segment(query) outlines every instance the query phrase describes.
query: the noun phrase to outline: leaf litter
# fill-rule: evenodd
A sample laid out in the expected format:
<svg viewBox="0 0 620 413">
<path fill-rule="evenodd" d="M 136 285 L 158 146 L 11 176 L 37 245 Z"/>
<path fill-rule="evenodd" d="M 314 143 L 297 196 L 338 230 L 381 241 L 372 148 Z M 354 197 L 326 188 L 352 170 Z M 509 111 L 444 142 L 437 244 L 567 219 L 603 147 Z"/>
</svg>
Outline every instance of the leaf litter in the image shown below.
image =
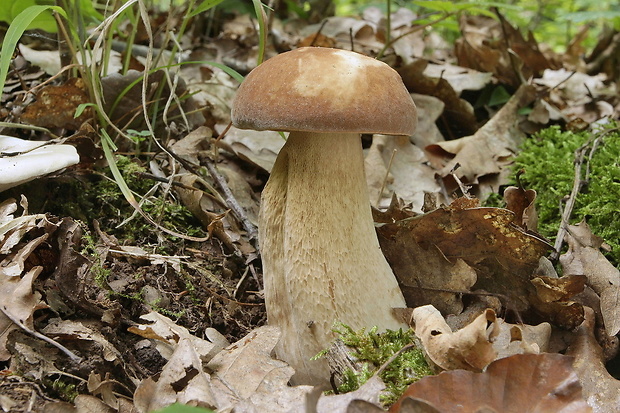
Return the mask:
<svg viewBox="0 0 620 413">
<path fill-rule="evenodd" d="M 378 238 L 412 309 L 402 315 L 413 324 L 427 355 L 444 372 L 415 382 L 391 411 L 447 411 L 459 402 L 470 410 L 521 411 L 616 411 L 617 380 L 606 371 L 605 363 L 616 356 L 618 345 L 618 271 L 601 252 L 606 245 L 582 224 L 567 227 L 568 250 L 560 258 L 562 277 L 547 260 L 551 245 L 537 233 L 536 192 L 519 186 L 505 189 L 506 208 L 482 207 L 470 196 L 497 193 L 509 183 L 512 159 L 529 133 L 550 123 L 582 120 L 589 124 L 619 115 L 613 73 L 570 73 L 580 61 L 576 54 L 552 54 L 530 36 L 526 38 L 505 19 L 462 15 L 461 35 L 454 50 L 433 30 L 419 30 L 413 12 L 401 8 L 393 14 L 393 37 L 412 32 L 386 49 L 384 58 L 398 70 L 420 107 L 420 128 L 410 140 L 375 136 L 367 145 L 366 169 L 373 206 L 388 210 L 376 214 Z M 122 215 L 110 197 L 90 208 L 112 207 L 116 215 L 30 214 L 24 197 L 20 217 L 16 200 L 24 192 L 38 211 L 45 211 L 54 199 L 40 200 L 41 184 L 67 199 L 57 183 L 69 179 L 91 183 L 102 157 L 86 145 L 78 146 L 82 163 L 60 174 L 61 179 L 38 179 L 29 185 L 8 190 L 0 207 L 0 355 L 5 369 L 0 376 L 3 410 L 25 411 L 19 389 L 30 391 L 33 406 L 46 411 L 148 411 L 180 403 L 226 411 L 384 412 L 379 397 L 385 386 L 376 374 L 356 392 L 327 396 L 309 386 L 289 386 L 292 368 L 272 356 L 280 331 L 265 324 L 260 263 L 251 228 L 256 221 L 260 190 L 283 142 L 278 133 L 262 142 L 264 133 L 232 130 L 219 139 L 229 120 L 229 107 L 237 82 L 220 69 L 203 63 L 182 66 L 174 83 L 162 71 L 149 75 L 147 100 L 171 106 L 158 133 L 169 153 L 149 153 L 142 163 L 140 201 L 147 206 L 158 197 L 183 204 L 211 239 L 199 246 L 177 238 L 173 244 L 157 233 L 152 241 L 116 237 L 138 217 Z M 89 101 L 83 90 L 71 92 L 75 80 L 44 87 L 35 98 L 23 96 L 18 83 L 9 78 L 3 97 L 2 119 L 52 128 L 61 135 L 76 131 L 94 147 L 88 125 L 92 112 L 73 118 L 77 104 Z M 369 7 L 360 18 L 330 17 L 323 26 L 273 19 L 279 49 L 268 47 L 268 57 L 308 41 L 348 49 L 352 40 L 361 51 L 374 56 L 386 46 L 382 11 Z M 256 30 L 247 16 L 238 15 L 226 22 L 211 48 L 196 48 L 193 60 L 221 61 L 245 74 L 256 65 Z M 122 128 L 143 129 L 140 85 L 119 96 L 118 92 L 140 78 L 144 65 L 134 58 L 134 71 L 124 75 L 112 73 L 102 84 L 108 111 Z M 506 86 L 513 96 L 501 108 L 472 106 L 471 93 L 481 93 L 497 85 Z M 36 87 L 44 75 L 34 67 L 36 55 L 24 45 L 15 70 L 22 70 L 22 85 Z M 119 141 L 121 151 L 135 155 L 136 141 Z M 533 383 L 528 377 L 548 377 Z M 198 172 L 216 165 L 208 174 Z M 566 351 L 573 359 L 555 353 Z M 42 132 L 42 139 L 56 136 Z"/>
</svg>

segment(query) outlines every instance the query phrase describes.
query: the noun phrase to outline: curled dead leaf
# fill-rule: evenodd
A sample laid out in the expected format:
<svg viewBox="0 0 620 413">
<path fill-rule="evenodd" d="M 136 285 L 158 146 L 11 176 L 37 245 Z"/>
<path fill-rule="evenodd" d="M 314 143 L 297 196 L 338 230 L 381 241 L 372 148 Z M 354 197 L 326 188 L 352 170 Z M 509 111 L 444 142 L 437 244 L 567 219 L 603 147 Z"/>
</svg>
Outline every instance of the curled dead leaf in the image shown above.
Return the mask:
<svg viewBox="0 0 620 413">
<path fill-rule="evenodd" d="M 611 264 L 600 251 L 604 241 L 592 233 L 587 223 L 583 222 L 576 225 L 569 225 L 566 237 L 569 246 L 569 250 L 559 258 L 565 274 L 574 275 L 586 275 L 587 283 L 600 297 L 600 303 L 604 324 L 608 335 L 612 336 L 620 332 L 620 271 Z"/>
<path fill-rule="evenodd" d="M 404 400 L 410 398 L 421 401 L 425 405 L 444 413 L 482 412 L 521 413 L 533 412 L 576 413 L 584 413 L 593 411 L 582 397 L 582 390 L 576 373 L 572 368 L 572 358 L 563 355 L 547 353 L 543 354 L 522 354 L 500 359 L 490 364 L 484 373 L 476 373 L 464 370 L 458 370 L 443 372 L 436 376 L 428 376 L 411 385 L 405 392 L 402 397 L 389 411 L 395 413 L 400 412 Z"/>
<path fill-rule="evenodd" d="M 414 308 L 413 315 L 416 334 L 420 339 L 429 358 L 437 365 L 445 370 L 462 369 L 480 371 L 495 359 L 497 354 L 493 347 L 492 342 L 499 332 L 499 326 L 494 311 L 488 310 L 478 316 L 472 323 L 457 331 L 453 332 L 437 309 L 430 305 Z"/>
</svg>

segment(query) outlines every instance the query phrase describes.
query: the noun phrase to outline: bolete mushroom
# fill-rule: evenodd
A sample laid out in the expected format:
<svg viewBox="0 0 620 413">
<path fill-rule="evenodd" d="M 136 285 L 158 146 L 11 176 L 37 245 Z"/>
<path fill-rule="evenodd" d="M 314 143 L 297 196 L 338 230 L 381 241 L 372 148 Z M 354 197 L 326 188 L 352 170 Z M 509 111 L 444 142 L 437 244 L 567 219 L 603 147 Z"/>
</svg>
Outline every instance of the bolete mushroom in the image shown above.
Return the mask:
<svg viewBox="0 0 620 413">
<path fill-rule="evenodd" d="M 251 72 L 238 89 L 232 108 L 232 124 L 243 129 L 289 131 L 288 139 L 278 156 L 262 195 L 259 219 L 259 238 L 263 267 L 266 309 L 269 323 L 281 328 L 282 336 L 275 353 L 296 370 L 294 383 L 315 384 L 326 383 L 330 377 L 325 360 L 310 360 L 318 353 L 329 346 L 334 337 L 332 329 L 335 322 L 342 322 L 355 329 L 376 326 L 381 330 L 408 327 L 393 316 L 391 308 L 407 306 L 395 277 L 381 252 L 375 231 L 364 170 L 361 133 L 381 133 L 391 135 L 412 135 L 417 123 L 416 108 L 399 75 L 385 63 L 353 52 L 334 49 L 307 47 L 280 54 L 266 61 Z"/>
</svg>

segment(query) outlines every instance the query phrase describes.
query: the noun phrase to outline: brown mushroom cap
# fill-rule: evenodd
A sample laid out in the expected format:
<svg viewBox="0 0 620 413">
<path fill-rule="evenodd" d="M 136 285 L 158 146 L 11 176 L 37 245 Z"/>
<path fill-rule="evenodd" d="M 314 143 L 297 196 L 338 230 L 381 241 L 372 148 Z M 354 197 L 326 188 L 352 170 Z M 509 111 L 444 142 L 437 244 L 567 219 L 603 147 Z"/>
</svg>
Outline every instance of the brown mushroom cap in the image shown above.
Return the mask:
<svg viewBox="0 0 620 413">
<path fill-rule="evenodd" d="M 399 74 L 385 63 L 354 52 L 336 49 L 313 47 L 304 47 L 272 57 L 253 70 L 239 87 L 232 107 L 232 122 L 234 126 L 243 129 L 287 131 L 377 133 L 396 135 L 413 135 L 417 124 L 416 107 Z"/>
</svg>

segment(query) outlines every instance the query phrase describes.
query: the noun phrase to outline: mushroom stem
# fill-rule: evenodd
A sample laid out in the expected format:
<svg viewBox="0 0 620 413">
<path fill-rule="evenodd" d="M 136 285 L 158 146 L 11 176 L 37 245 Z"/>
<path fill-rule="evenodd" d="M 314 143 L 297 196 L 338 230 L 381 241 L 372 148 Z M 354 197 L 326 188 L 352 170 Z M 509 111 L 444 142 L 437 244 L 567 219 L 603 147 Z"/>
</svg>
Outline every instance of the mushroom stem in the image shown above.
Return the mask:
<svg viewBox="0 0 620 413">
<path fill-rule="evenodd" d="M 319 384 L 327 382 L 329 374 L 325 360 L 311 361 L 312 357 L 329 346 L 334 337 L 332 330 L 334 322 L 342 322 L 355 329 L 377 326 L 381 329 L 395 329 L 408 327 L 392 316 L 392 307 L 406 307 L 403 296 L 393 273 L 381 252 L 374 228 L 364 170 L 363 155 L 359 133 L 326 133 L 292 132 L 277 158 L 269 180 L 262 194 L 262 203 L 259 221 L 259 235 L 262 253 L 266 304 L 269 324 L 280 326 L 282 337 L 276 348 L 277 355 L 296 369 L 295 383 Z"/>
</svg>

